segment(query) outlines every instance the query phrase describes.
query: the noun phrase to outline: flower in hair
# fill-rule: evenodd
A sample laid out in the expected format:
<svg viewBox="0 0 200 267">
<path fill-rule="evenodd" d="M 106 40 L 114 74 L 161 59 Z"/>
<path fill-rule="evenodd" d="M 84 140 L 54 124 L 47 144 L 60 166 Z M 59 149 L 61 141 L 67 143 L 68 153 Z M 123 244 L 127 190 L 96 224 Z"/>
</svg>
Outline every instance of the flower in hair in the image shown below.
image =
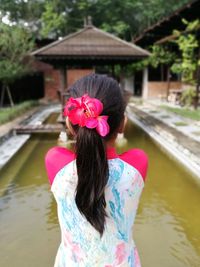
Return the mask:
<svg viewBox="0 0 200 267">
<path fill-rule="evenodd" d="M 96 130 L 102 137 L 106 136 L 109 132 L 110 128 L 107 122 L 108 116 L 103 116 L 105 115 L 100 116 L 103 110 L 103 103 L 99 100 L 95 98 L 91 98 L 88 94 L 84 94 L 82 97 L 76 98 L 69 98 L 69 99 L 66 104 L 64 110 L 64 116 L 68 116 L 68 117 L 70 121 L 73 125 L 77 125 L 77 124 L 81 127 L 86 127 L 91 129 L 96 128 Z"/>
</svg>

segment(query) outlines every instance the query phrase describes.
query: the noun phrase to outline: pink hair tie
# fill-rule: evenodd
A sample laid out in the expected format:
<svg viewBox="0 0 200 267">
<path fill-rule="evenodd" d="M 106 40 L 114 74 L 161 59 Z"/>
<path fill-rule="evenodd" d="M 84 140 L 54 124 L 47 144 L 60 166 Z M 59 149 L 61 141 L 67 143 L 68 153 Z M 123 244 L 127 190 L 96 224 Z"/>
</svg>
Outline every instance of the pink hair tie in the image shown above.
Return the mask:
<svg viewBox="0 0 200 267">
<path fill-rule="evenodd" d="M 77 124 L 81 127 L 86 127 L 90 129 L 96 128 L 96 130 L 102 137 L 106 136 L 109 132 L 110 128 L 107 122 L 108 116 L 98 116 L 102 113 L 103 109 L 103 105 L 101 101 L 95 98 L 92 98 L 87 95 L 89 94 L 85 94 L 81 97 L 77 98 L 71 98 L 70 97 L 65 106 L 63 115 L 68 117 L 70 121 L 73 125 L 77 125 Z"/>
</svg>

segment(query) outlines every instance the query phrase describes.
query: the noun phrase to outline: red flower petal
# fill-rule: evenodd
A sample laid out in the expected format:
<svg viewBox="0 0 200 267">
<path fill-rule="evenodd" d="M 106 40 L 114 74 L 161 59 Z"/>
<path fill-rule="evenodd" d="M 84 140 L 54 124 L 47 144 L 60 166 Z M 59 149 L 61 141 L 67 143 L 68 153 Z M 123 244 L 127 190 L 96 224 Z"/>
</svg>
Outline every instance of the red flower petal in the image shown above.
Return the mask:
<svg viewBox="0 0 200 267">
<path fill-rule="evenodd" d="M 109 132 L 110 128 L 107 122 L 108 116 L 99 116 L 98 119 L 98 124 L 96 128 L 97 132 L 103 137 L 107 135 Z"/>
<path fill-rule="evenodd" d="M 63 116 L 69 116 L 70 112 L 73 110 L 81 107 L 81 98 L 73 99 L 75 98 L 69 98 L 69 99 L 66 104 L 64 110 L 63 114 L 65 115 Z"/>
<path fill-rule="evenodd" d="M 91 129 L 96 128 L 98 124 L 98 120 L 95 118 L 87 118 L 86 121 L 85 125 L 86 127 Z"/>
<path fill-rule="evenodd" d="M 85 110 L 81 108 L 78 108 L 74 109 L 70 111 L 68 116 L 70 121 L 75 125 L 78 124 L 82 127 L 85 126 L 85 121 L 86 117 L 84 111 Z"/>
<path fill-rule="evenodd" d="M 84 95 L 83 98 L 83 103 L 84 107 L 88 112 L 91 118 L 92 117 L 96 117 L 100 115 L 103 109 L 103 105 L 100 100 L 99 100 L 95 98 L 91 98 L 87 95 Z"/>
</svg>

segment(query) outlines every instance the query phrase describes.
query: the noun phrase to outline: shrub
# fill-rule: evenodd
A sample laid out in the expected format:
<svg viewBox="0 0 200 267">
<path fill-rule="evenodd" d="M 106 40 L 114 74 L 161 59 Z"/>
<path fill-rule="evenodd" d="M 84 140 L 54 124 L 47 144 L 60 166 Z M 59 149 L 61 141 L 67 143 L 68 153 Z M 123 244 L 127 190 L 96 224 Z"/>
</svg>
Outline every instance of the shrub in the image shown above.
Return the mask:
<svg viewBox="0 0 200 267">
<path fill-rule="evenodd" d="M 193 100 L 196 94 L 195 90 L 193 88 L 189 88 L 185 90 L 184 90 L 181 96 L 181 104 L 187 106 L 191 106 L 193 104 Z"/>
</svg>

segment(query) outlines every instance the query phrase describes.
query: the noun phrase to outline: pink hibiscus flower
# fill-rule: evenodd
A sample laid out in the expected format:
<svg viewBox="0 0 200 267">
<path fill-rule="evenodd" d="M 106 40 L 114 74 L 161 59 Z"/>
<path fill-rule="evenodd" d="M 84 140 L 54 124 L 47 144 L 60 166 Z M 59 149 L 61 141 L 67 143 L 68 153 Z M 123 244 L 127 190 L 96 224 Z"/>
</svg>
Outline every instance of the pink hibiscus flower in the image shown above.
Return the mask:
<svg viewBox="0 0 200 267">
<path fill-rule="evenodd" d="M 77 124 L 81 127 L 86 127 L 91 129 L 96 128 L 96 131 L 103 137 L 107 135 L 109 131 L 109 126 L 107 122 L 108 116 L 104 115 L 100 116 L 103 110 L 103 105 L 101 101 L 95 98 L 91 98 L 86 94 L 81 97 L 77 98 L 70 98 L 66 104 L 64 111 L 64 116 L 68 116 L 68 117 L 72 124 L 77 125 Z"/>
</svg>

